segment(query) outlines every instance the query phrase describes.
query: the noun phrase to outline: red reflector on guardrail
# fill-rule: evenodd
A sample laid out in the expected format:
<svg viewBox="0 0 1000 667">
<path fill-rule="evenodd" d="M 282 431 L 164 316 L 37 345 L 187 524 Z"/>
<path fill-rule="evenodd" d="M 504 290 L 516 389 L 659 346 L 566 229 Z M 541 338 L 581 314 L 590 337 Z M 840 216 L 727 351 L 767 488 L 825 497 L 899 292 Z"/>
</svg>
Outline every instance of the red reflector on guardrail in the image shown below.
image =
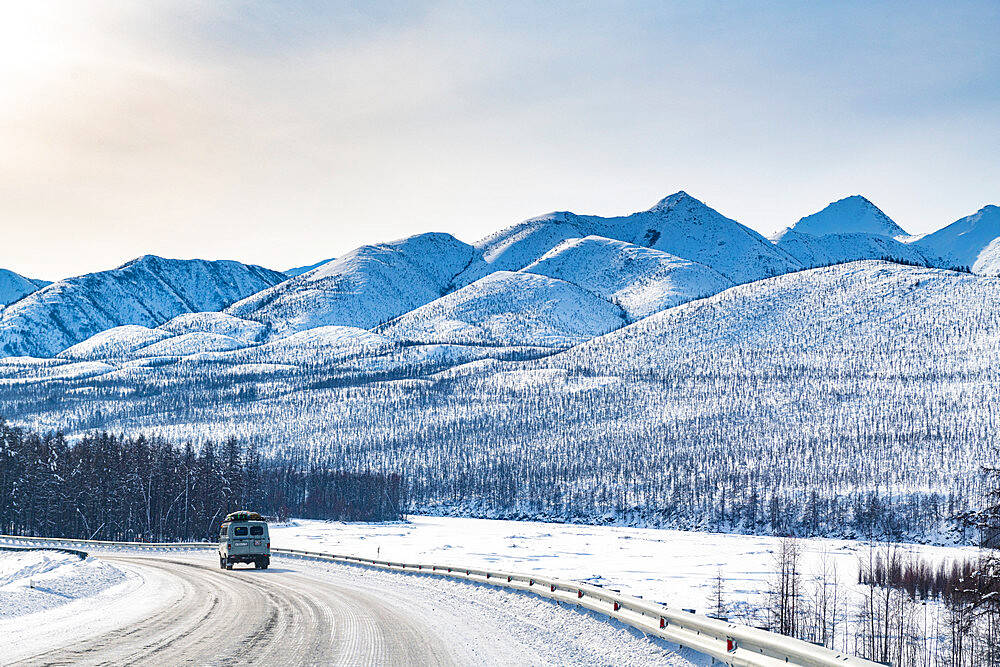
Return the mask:
<svg viewBox="0 0 1000 667">
<path fill-rule="evenodd" d="M 659 627 L 662 629 L 666 627 L 667 624 L 665 619 L 661 617 L 660 619 L 660 623 Z"/>
<path fill-rule="evenodd" d="M 534 582 L 534 580 L 533 579 L 529 579 L 529 586 L 533 586 Z"/>
<path fill-rule="evenodd" d="M 613 603 L 613 609 L 614 611 L 618 611 L 620 610 L 620 606 L 619 602 L 615 601 Z"/>
<path fill-rule="evenodd" d="M 555 592 L 556 590 L 556 586 L 554 585 L 550 585 L 550 592 Z"/>
<path fill-rule="evenodd" d="M 732 638 L 727 637 L 727 652 L 733 652 L 737 649 L 737 645 L 736 641 Z"/>
<path fill-rule="evenodd" d="M 578 598 L 582 598 L 583 596 L 583 592 L 582 590 L 578 590 Z"/>
</svg>

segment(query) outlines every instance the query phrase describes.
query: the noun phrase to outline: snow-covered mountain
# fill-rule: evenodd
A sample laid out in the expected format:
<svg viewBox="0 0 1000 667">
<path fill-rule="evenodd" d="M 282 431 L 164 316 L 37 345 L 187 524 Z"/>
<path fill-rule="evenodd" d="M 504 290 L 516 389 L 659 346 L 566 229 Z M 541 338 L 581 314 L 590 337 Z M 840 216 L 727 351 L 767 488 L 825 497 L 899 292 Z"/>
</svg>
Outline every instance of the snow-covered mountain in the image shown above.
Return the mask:
<svg viewBox="0 0 1000 667">
<path fill-rule="evenodd" d="M 945 267 L 950 265 L 936 254 L 906 241 L 910 239 L 907 233 L 870 201 L 858 194 L 832 203 L 819 212 L 802 218 L 792 226 L 778 232 L 770 237 L 772 242 L 797 260 L 805 267 L 816 267 L 862 260 L 887 259 L 922 265 Z"/>
<path fill-rule="evenodd" d="M 388 243 L 364 246 L 341 257 L 232 305 L 225 311 L 232 316 L 265 324 L 270 328 L 272 337 L 279 337 L 319 326 L 340 325 L 368 329 L 432 301 L 444 294 L 455 275 L 467 267 L 474 255 L 473 248 L 448 234 L 427 233 Z"/>
<path fill-rule="evenodd" d="M 36 280 L 27 278 L 7 269 L 0 269 L 0 308 L 12 303 L 33 292 L 49 284 L 47 281 Z"/>
<path fill-rule="evenodd" d="M 724 216 L 682 191 L 666 197 L 649 210 L 621 217 L 607 218 L 560 212 L 533 218 L 486 238 L 475 245 L 482 256 L 455 280 L 457 284 L 466 284 L 497 270 L 518 270 L 539 259 L 556 245 L 570 239 L 596 235 L 658 250 L 708 266 L 736 285 L 802 268 L 799 263 L 756 232 Z"/>
<path fill-rule="evenodd" d="M 56 282 L 32 293 L 5 309 L 0 317 L 0 355 L 51 356 L 102 331 L 121 325 L 157 326 L 182 313 L 220 310 L 235 301 L 279 282 L 285 278 L 283 274 L 258 266 L 229 261 L 177 260 L 146 255 L 113 270 L 98 272 Z"/>
<path fill-rule="evenodd" d="M 385 337 L 403 342 L 442 343 L 568 347 L 620 327 L 626 322 L 621 308 L 576 285 L 542 275 L 498 271 L 400 317 L 377 331 Z"/>
<path fill-rule="evenodd" d="M 284 274 L 289 277 L 294 277 L 312 270 L 334 260 L 336 258 L 330 258 L 321 260 L 312 264 L 303 266 L 296 267 L 283 271 Z"/>
<path fill-rule="evenodd" d="M 717 293 L 732 286 L 731 282 L 716 271 L 704 265 L 654 249 L 596 236 L 590 236 L 580 239 L 572 239 L 562 242 L 536 261 L 525 267 L 523 271 L 547 276 L 574 284 L 621 307 L 631 322 L 654 313 L 690 300 Z"/>
<path fill-rule="evenodd" d="M 775 245 L 794 257 L 806 267 L 816 267 L 861 260 L 888 259 L 917 264 L 943 267 L 948 265 L 944 260 L 920 247 L 882 235 L 870 233 L 833 233 L 820 236 L 798 232 L 792 229 L 786 229 L 772 237 Z"/>
<path fill-rule="evenodd" d="M 1000 275 L 1000 206 L 988 205 L 978 211 L 920 239 L 915 245 L 929 252 L 942 256 L 953 265 L 969 267 L 974 273 L 985 275 Z"/>
<path fill-rule="evenodd" d="M 1000 279 L 871 260 L 790 273 L 675 306 L 566 350 L 496 356 L 490 316 L 497 313 L 504 336 L 525 320 L 505 320 L 511 312 L 528 310 L 515 301 L 535 289 L 542 295 L 575 288 L 561 303 L 611 304 L 567 283 L 523 272 L 495 275 L 495 299 L 481 283 L 456 292 L 371 332 L 345 327 L 324 327 L 239 349 L 174 356 L 187 341 L 136 330 L 130 336 L 164 348 L 165 355 L 113 360 L 0 358 L 0 402 L 7 418 L 39 428 L 98 429 L 157 432 L 175 439 L 251 437 L 269 451 L 303 453 L 343 470 L 407 471 L 415 508 L 424 511 L 569 520 L 644 522 L 673 526 L 813 534 L 862 532 L 873 511 L 909 536 L 939 531 L 942 502 L 962 511 L 978 492 L 977 467 L 994 445 L 1000 397 Z M 484 333 L 484 345 L 412 342 L 414 332 L 435 341 L 447 321 L 466 324 L 465 316 Z M 520 312 L 530 324 L 566 326 L 545 313 Z M 585 320 L 573 312 L 569 325 Z"/>
<path fill-rule="evenodd" d="M 860 195 L 853 195 L 834 202 L 818 212 L 802 218 L 791 227 L 795 232 L 820 236 L 831 234 L 852 234 L 857 233 L 872 234 L 890 237 L 907 236 L 905 231 L 869 200 Z"/>
</svg>

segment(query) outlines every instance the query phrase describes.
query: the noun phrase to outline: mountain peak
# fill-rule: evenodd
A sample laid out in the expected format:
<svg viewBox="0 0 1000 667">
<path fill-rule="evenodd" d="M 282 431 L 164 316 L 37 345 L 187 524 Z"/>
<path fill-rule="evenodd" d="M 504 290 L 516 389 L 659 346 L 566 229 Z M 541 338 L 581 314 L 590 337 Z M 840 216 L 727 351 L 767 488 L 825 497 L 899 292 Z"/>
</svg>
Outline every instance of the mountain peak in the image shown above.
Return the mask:
<svg viewBox="0 0 1000 667">
<path fill-rule="evenodd" d="M 819 212 L 802 218 L 792 226 L 793 231 L 819 236 L 830 234 L 857 233 L 868 233 L 891 237 L 908 234 L 873 203 L 862 195 L 853 195 L 831 203 Z"/>
<path fill-rule="evenodd" d="M 653 207 L 649 209 L 649 212 L 657 212 L 668 211 L 683 203 L 695 203 L 704 206 L 703 202 L 693 197 L 682 190 L 665 197 L 657 202 Z"/>
</svg>

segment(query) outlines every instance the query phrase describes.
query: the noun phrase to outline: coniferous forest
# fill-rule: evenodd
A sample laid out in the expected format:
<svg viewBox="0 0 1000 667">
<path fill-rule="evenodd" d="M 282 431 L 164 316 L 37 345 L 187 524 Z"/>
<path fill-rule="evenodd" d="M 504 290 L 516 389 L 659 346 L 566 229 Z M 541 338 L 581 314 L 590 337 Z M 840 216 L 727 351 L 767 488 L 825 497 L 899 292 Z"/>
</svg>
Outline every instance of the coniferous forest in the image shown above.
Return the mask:
<svg viewBox="0 0 1000 667">
<path fill-rule="evenodd" d="M 405 506 L 404 483 L 399 475 L 334 470 L 317 464 L 304 468 L 291 461 L 281 465 L 263 460 L 253 445 L 230 438 L 219 443 L 205 442 L 197 450 L 189 443 L 179 445 L 158 437 L 128 437 L 106 433 L 89 434 L 71 445 L 61 433 L 41 434 L 0 423 L 0 533 L 120 541 L 161 541 L 209 539 L 216 534 L 219 521 L 231 510 L 249 508 L 280 520 L 289 516 L 322 519 L 373 521 L 400 519 Z"/>
</svg>

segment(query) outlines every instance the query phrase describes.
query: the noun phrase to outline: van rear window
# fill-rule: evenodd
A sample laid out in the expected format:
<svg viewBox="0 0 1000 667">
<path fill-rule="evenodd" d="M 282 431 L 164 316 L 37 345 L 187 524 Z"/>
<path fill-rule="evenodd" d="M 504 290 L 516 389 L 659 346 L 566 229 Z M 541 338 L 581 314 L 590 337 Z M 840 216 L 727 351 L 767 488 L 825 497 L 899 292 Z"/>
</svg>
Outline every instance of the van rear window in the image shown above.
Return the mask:
<svg viewBox="0 0 1000 667">
<path fill-rule="evenodd" d="M 250 526 L 250 535 L 255 536 L 259 536 L 263 535 L 263 526 Z"/>
<path fill-rule="evenodd" d="M 248 526 L 239 526 L 234 528 L 234 536 L 246 536 L 248 531 Z"/>
</svg>

